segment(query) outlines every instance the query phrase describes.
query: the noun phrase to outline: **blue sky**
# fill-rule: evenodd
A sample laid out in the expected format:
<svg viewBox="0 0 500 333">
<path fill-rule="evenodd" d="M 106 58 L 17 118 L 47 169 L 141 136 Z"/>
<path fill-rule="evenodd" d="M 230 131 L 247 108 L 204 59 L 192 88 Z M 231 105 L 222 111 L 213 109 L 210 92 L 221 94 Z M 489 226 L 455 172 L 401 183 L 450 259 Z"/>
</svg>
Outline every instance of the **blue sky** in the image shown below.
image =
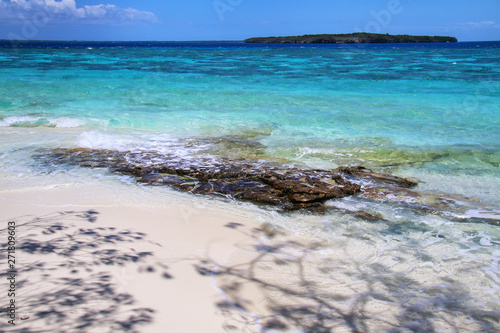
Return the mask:
<svg viewBox="0 0 500 333">
<path fill-rule="evenodd" d="M 398 34 L 431 35 L 444 35 L 455 36 L 461 41 L 500 40 L 500 0 L 323 0 L 300 1 L 288 0 L 186 0 L 179 1 L 126 0 L 0 0 L 0 39 L 102 40 L 241 40 L 248 37 L 327 33 L 345 33 L 359 31 Z"/>
</svg>

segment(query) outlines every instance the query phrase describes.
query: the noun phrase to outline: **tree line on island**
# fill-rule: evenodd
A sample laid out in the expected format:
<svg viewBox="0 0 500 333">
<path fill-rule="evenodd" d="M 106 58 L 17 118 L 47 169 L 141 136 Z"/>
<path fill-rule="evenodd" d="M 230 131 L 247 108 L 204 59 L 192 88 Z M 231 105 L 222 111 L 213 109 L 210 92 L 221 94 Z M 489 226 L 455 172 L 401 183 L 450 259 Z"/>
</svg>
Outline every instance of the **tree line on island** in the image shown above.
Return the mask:
<svg viewBox="0 0 500 333">
<path fill-rule="evenodd" d="M 372 33 L 353 33 L 349 34 L 321 34 L 311 35 L 276 37 L 255 37 L 244 40 L 247 43 L 312 43 L 332 44 L 337 43 L 432 43 L 457 42 L 456 37 L 440 36 L 423 36 L 401 35 L 396 35 Z"/>
</svg>

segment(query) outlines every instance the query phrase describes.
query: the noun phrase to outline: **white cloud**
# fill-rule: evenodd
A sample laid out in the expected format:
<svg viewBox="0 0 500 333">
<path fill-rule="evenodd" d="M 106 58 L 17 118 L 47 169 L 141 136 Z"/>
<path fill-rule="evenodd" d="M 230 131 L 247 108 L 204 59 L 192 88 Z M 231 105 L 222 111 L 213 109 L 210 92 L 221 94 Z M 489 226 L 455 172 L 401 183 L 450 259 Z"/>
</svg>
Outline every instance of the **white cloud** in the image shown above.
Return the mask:
<svg viewBox="0 0 500 333">
<path fill-rule="evenodd" d="M 152 12 L 146 11 L 142 11 L 132 8 L 122 8 L 115 5 L 106 4 L 78 7 L 74 0 L 0 0 L 0 23 L 21 23 L 26 20 L 46 20 L 52 23 L 70 23 L 68 22 L 83 24 L 123 24 L 135 22 L 157 22 L 157 17 Z"/>
</svg>

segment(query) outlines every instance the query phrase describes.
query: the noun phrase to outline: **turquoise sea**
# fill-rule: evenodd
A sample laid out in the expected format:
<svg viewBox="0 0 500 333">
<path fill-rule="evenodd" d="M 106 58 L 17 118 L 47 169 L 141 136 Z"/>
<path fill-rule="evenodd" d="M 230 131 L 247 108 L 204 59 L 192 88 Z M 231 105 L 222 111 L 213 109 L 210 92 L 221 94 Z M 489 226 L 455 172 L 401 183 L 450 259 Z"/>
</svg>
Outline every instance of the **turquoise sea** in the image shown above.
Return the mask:
<svg viewBox="0 0 500 333">
<path fill-rule="evenodd" d="M 374 276 L 408 276 L 406 282 L 380 288 L 378 302 L 396 302 L 411 315 L 400 317 L 415 325 L 390 332 L 454 332 L 450 322 L 459 322 L 471 332 L 493 332 L 500 329 L 500 226 L 487 223 L 480 218 L 500 219 L 500 42 L 436 44 L 308 45 L 276 45 L 221 42 L 178 43 L 97 43 L 33 42 L 20 48 L 0 47 L 0 193 L 31 188 L 49 188 L 86 183 L 100 184 L 109 190 L 111 201 L 126 201 L 130 193 L 142 193 L 143 204 L 160 205 L 165 201 L 180 200 L 186 204 L 210 205 L 280 226 L 304 237 L 323 239 L 331 243 L 331 253 L 342 252 L 346 262 L 336 273 L 351 281 L 365 282 Z M 40 164 L 32 156 L 42 148 L 75 147 L 168 153 L 187 159 L 205 156 L 277 161 L 306 168 L 329 169 L 341 166 L 363 165 L 375 171 L 419 179 L 418 191 L 469 200 L 466 210 L 445 212 L 439 215 L 411 209 L 401 204 L 365 201 L 355 197 L 328 202 L 333 209 L 325 215 L 281 213 L 273 209 L 223 198 L 191 195 L 168 188 L 139 185 L 126 177 L 111 174 L 106 171 Z M 381 213 L 384 221 L 373 223 L 342 213 L 361 209 Z M 350 264 L 357 265 L 358 273 L 349 274 Z M 433 330 L 417 330 L 410 327 L 427 327 Z"/>
</svg>

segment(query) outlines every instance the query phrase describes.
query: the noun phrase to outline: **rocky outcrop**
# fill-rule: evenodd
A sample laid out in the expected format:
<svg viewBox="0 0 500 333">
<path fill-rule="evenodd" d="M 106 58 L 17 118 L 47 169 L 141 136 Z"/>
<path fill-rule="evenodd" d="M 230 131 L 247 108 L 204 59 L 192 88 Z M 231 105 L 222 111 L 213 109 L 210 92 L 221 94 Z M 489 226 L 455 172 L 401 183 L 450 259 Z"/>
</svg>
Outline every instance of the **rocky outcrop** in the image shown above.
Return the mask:
<svg viewBox="0 0 500 333">
<path fill-rule="evenodd" d="M 216 194 L 230 196 L 236 199 L 247 200 L 257 203 L 276 205 L 286 210 L 306 210 L 320 213 L 325 211 L 324 202 L 330 199 L 341 198 L 360 192 L 360 185 L 347 181 L 334 171 L 298 169 L 294 168 L 286 168 L 282 165 L 277 164 L 239 160 L 201 158 L 190 160 L 152 152 L 127 152 L 106 150 L 77 148 L 79 149 L 56 149 L 39 154 L 37 158 L 49 163 L 61 163 L 93 168 L 106 168 L 115 173 L 136 177 L 137 182 L 155 185 L 169 185 L 181 190 L 199 194 Z"/>
<path fill-rule="evenodd" d="M 220 195 L 240 200 L 245 200 L 260 204 L 278 206 L 284 211 L 293 211 L 300 210 L 317 213 L 323 213 L 327 210 L 326 201 L 356 195 L 359 199 L 400 206 L 426 214 L 437 214 L 457 221 L 484 222 L 500 226 L 500 219 L 493 217 L 496 211 L 486 207 L 479 207 L 477 202 L 467 197 L 434 193 L 424 193 L 409 189 L 418 185 L 416 180 L 376 172 L 360 166 L 354 167 L 340 167 L 334 170 L 316 170 L 296 168 L 283 163 L 217 157 L 213 155 L 184 158 L 152 151 L 123 151 L 81 148 L 71 149 L 61 148 L 38 152 L 34 157 L 45 164 L 66 164 L 92 168 L 105 168 L 114 173 L 134 177 L 137 182 L 152 185 L 169 185 L 179 190 L 199 194 Z M 347 213 L 366 220 L 373 221 L 384 220 L 380 212 L 346 211 Z M 477 211 L 476 216 L 471 214 Z"/>
</svg>

